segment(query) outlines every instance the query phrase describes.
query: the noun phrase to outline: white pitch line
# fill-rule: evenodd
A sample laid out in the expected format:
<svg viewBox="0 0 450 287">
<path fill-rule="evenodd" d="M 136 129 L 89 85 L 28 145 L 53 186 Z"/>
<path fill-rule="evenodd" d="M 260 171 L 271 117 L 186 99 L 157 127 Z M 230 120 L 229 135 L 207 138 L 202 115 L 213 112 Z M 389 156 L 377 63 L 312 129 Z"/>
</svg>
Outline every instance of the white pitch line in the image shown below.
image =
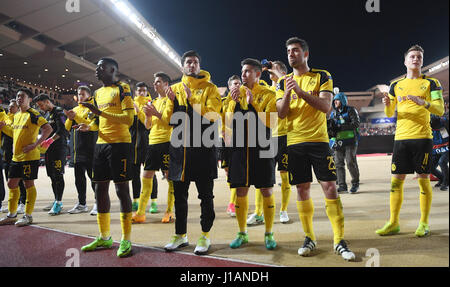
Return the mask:
<svg viewBox="0 0 450 287">
<path fill-rule="evenodd" d="M 257 262 L 249 261 L 238 259 L 219 257 L 208 255 L 199 256 L 194 254 L 183 251 L 173 251 L 169 253 L 176 253 L 191 256 L 203 258 L 207 258 L 225 261 L 240 263 L 249 264 L 260 265 L 268 267 L 285 267 L 283 266 Z M 28 225 L 31 227 L 57 232 L 74 236 L 77 236 L 90 239 L 95 238 L 95 237 L 64 231 L 51 228 L 37 225 Z M 132 243 L 132 245 L 142 248 L 146 249 L 150 249 L 160 251 L 165 253 L 166 251 L 162 248 L 155 247 Z M 119 240 L 113 242 L 120 244 Z M 221 266 L 216 266 L 219 267 Z"/>
</svg>

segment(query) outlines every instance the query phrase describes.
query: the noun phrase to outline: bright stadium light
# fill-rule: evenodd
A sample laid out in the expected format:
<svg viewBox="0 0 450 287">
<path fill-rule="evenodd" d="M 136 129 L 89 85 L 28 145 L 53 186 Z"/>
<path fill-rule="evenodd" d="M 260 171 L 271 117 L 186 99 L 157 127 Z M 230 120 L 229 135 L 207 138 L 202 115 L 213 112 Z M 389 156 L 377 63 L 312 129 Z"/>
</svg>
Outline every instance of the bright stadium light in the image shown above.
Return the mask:
<svg viewBox="0 0 450 287">
<path fill-rule="evenodd" d="M 125 16 L 130 17 L 131 13 L 132 14 L 131 10 L 124 2 L 120 1 L 118 2 L 115 3 L 115 4 L 119 11 L 123 13 Z"/>
<path fill-rule="evenodd" d="M 142 19 L 135 13 L 133 11 L 124 1 L 118 0 L 109 0 L 115 6 L 116 10 L 119 10 L 123 15 L 127 17 L 127 19 L 133 23 L 136 28 L 145 36 L 151 40 L 153 40 L 157 47 L 162 50 L 165 54 L 169 56 L 169 58 L 179 66 L 181 66 L 178 58 L 174 52 L 166 45 L 160 40 L 152 30 L 154 30 L 153 28 L 146 25 L 146 21 Z M 172 58 L 168 55 L 173 52 L 174 56 Z"/>
<path fill-rule="evenodd" d="M 428 72 L 432 72 L 440 69 L 448 65 L 449 63 L 448 59 L 447 61 L 441 63 L 429 69 Z"/>
</svg>

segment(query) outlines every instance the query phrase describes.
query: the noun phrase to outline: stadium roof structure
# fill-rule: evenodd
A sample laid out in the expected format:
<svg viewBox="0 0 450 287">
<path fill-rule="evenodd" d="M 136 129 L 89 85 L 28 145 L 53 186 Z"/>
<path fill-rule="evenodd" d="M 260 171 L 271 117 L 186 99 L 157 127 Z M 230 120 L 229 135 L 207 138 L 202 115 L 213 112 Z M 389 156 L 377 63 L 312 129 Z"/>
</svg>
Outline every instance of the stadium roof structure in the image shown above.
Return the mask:
<svg viewBox="0 0 450 287">
<path fill-rule="evenodd" d="M 95 77 L 96 62 L 103 57 L 113 57 L 119 64 L 120 78 L 132 82 L 143 81 L 149 84 L 153 83 L 153 74 L 159 71 L 165 71 L 173 80 L 182 77 L 180 57 L 170 46 L 127 0 L 41 0 L 37 1 L 21 0 L 2 0 L 0 7 L 0 76 L 29 83 L 56 88 L 62 91 L 74 89 L 81 83 L 97 87 L 101 84 Z"/>
<path fill-rule="evenodd" d="M 422 68 L 422 73 L 428 76 L 438 79 L 443 89 L 443 97 L 446 102 L 450 101 L 449 100 L 449 55 Z M 376 85 L 368 90 L 367 93 L 373 96 L 367 95 L 366 98 L 367 98 L 366 103 L 359 106 L 360 113 L 376 113 L 384 111 L 384 106 L 382 103 L 381 99 L 383 95 L 379 88 L 379 87 L 383 85 Z M 406 76 L 406 73 L 391 80 L 390 82 L 397 80 Z M 352 97 L 349 97 L 349 103 L 357 105 L 358 104 L 352 103 Z M 374 105 L 370 106 L 368 105 L 373 99 Z M 364 94 L 364 92 L 356 92 L 352 94 Z M 348 95 L 352 95 L 351 91 L 350 93 L 345 93 Z M 357 96 L 354 100 L 358 100 Z"/>
</svg>

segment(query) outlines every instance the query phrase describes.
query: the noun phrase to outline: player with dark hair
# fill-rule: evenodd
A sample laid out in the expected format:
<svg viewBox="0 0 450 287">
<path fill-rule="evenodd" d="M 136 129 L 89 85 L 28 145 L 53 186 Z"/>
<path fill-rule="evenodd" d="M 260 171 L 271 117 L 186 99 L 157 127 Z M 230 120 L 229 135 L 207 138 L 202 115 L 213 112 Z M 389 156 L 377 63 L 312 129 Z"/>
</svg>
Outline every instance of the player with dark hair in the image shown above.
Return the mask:
<svg viewBox="0 0 450 287">
<path fill-rule="evenodd" d="M 170 119 L 174 121 L 174 129 L 177 133 L 172 132 L 171 143 L 169 150 L 170 159 L 169 170 L 169 180 L 173 180 L 174 184 L 175 206 L 175 234 L 165 248 L 168 252 L 188 245 L 187 232 L 188 200 L 190 182 L 195 182 L 201 204 L 201 220 L 202 234 L 198 241 L 194 252 L 199 255 L 206 254 L 210 246 L 209 232 L 212 227 L 215 217 L 213 195 L 214 180 L 217 176 L 217 156 L 215 147 L 205 145 L 201 138 L 195 136 L 193 131 L 200 131 L 202 136 L 207 129 L 217 129 L 214 123 L 220 120 L 221 99 L 218 89 L 210 80 L 210 74 L 206 71 L 200 69 L 200 56 L 194 51 L 187 51 L 182 58 L 183 76 L 181 82 L 173 85 L 165 92 L 169 99 L 167 107 L 169 115 L 176 115 L 178 119 L 188 119 L 187 121 Z M 201 126 L 195 126 L 194 116 L 200 119 Z M 189 137 L 189 142 L 186 134 L 194 135 Z"/>
<path fill-rule="evenodd" d="M 145 156 L 148 144 L 148 138 L 149 132 L 145 125 L 145 115 L 143 112 L 143 107 L 152 99 L 150 93 L 149 93 L 147 84 L 143 82 L 138 82 L 135 86 L 135 92 L 133 96 L 135 114 L 133 124 L 130 128 L 130 132 L 132 140 L 133 150 L 132 177 L 132 184 L 133 196 L 132 211 L 135 212 L 139 209 L 139 200 L 141 193 L 142 186 L 140 172 L 141 174 L 141 167 L 145 160 Z M 153 186 L 151 190 L 152 205 L 149 211 L 151 213 L 156 213 L 157 209 L 156 200 L 158 191 L 157 186 L 157 179 L 154 175 L 152 184 Z M 145 211 L 145 205 L 144 207 L 144 213 Z"/>
<path fill-rule="evenodd" d="M 227 108 L 229 101 L 230 103 L 231 98 L 227 96 L 222 98 L 222 107 L 221 111 L 222 121 L 222 131 L 221 135 L 222 139 L 222 145 L 221 149 L 219 153 L 220 157 L 219 159 L 221 162 L 221 166 L 225 171 L 228 178 L 229 150 L 230 152 L 229 142 L 228 145 L 225 141 L 225 132 L 226 128 L 225 121 L 225 112 Z M 227 184 L 230 186 L 230 197 L 228 206 L 226 212 L 232 217 L 236 216 L 235 206 L 236 202 L 236 188 L 231 188 L 230 183 Z M 232 75 L 228 80 L 228 92 L 235 87 L 240 87 L 242 84 L 240 76 L 236 75 Z"/>
<path fill-rule="evenodd" d="M 110 232 L 110 207 L 109 188 L 110 180 L 114 181 L 116 193 L 120 201 L 120 219 L 122 231 L 122 238 L 117 253 L 117 257 L 125 257 L 131 253 L 131 226 L 132 204 L 129 192 L 129 182 L 131 178 L 132 151 L 131 138 L 129 127 L 133 124 L 134 108 L 129 85 L 117 80 L 118 70 L 118 64 L 114 59 L 104 58 L 97 63 L 96 76 L 103 83 L 103 87 L 94 92 L 94 104 L 85 102 L 81 104 L 86 107 L 97 116 L 89 125 L 82 123 L 77 128 L 81 131 L 93 131 L 98 130 L 98 139 L 95 147 L 93 163 L 93 179 L 95 183 L 96 199 L 98 211 L 97 218 L 100 234 L 93 242 L 81 248 L 82 251 L 92 251 L 102 247 L 110 248 L 113 243 Z"/>
<path fill-rule="evenodd" d="M 0 225 L 14 224 L 19 227 L 28 225 L 33 222 L 32 213 L 33 212 L 37 194 L 34 181 L 38 176 L 40 153 L 38 148 L 52 132 L 52 128 L 41 114 L 29 106 L 33 99 L 33 94 L 29 89 L 22 88 L 18 90 L 16 98 L 20 111 L 14 115 L 14 119 L 11 125 L 5 125 L 5 122 L 0 122 L 0 130 L 5 129 L 12 129 L 13 137 L 13 158 L 9 170 L 8 189 L 9 187 L 8 215 L 0 220 Z M 20 193 L 19 188 L 19 181 L 23 179 L 26 190 L 27 196 L 26 200 L 25 213 L 22 219 L 17 220 L 17 210 Z M 41 137 L 38 138 L 39 131 L 41 131 Z"/>
<path fill-rule="evenodd" d="M 306 236 L 303 246 L 298 251 L 299 255 L 306 256 L 316 249 L 317 244 L 313 228 L 314 205 L 310 195 L 312 176 L 312 167 L 325 195 L 326 212 L 331 223 L 334 235 L 334 251 L 346 260 L 355 260 L 355 254 L 349 250 L 344 239 L 344 217 L 342 203 L 336 189 L 336 169 L 329 145 L 326 114 L 331 108 L 333 93 L 333 84 L 332 77 L 327 71 L 309 68 L 308 63 L 310 52 L 306 41 L 294 37 L 287 40 L 286 45 L 289 65 L 293 68 L 293 72 L 281 78 L 278 83 L 277 102 L 278 115 L 282 119 L 287 118 L 288 171 L 291 185 L 297 185 L 297 207 L 301 223 Z"/>
<path fill-rule="evenodd" d="M 13 135 L 11 129 L 4 129 L 2 132 L 2 148 L 4 152 L 3 158 L 6 181 L 9 177 L 9 167 L 11 163 L 13 155 Z M 17 214 L 22 214 L 25 212 L 26 196 L 26 191 L 23 180 L 19 181 L 20 194 L 19 203 L 17 211 Z M 10 100 L 10 102 L 6 120 L 6 125 L 11 125 L 14 119 L 14 116 L 19 110 L 16 99 L 15 98 Z M 7 207 L 2 207 L 1 212 L 8 213 Z"/>
<path fill-rule="evenodd" d="M 41 94 L 35 98 L 34 101 L 41 111 L 46 113 L 46 119 L 53 129 L 53 131 L 49 138 L 44 141 L 41 145 L 46 150 L 45 155 L 45 161 L 47 174 L 51 180 L 51 184 L 54 195 L 54 202 L 48 214 L 52 215 L 56 215 L 60 214 L 63 207 L 62 200 L 65 186 L 64 175 L 67 152 L 67 140 L 69 134 L 65 127 L 66 116 L 64 114 L 63 109 L 54 105 L 47 94 Z"/>
<path fill-rule="evenodd" d="M 73 130 L 73 151 L 74 149 L 73 155 L 75 184 L 78 194 L 78 203 L 73 208 L 68 211 L 71 214 L 76 214 L 89 211 L 86 202 L 86 196 L 87 182 L 85 176 L 86 172 L 91 182 L 91 186 L 95 195 L 95 185 L 92 179 L 92 169 L 95 143 L 97 139 L 98 133 L 97 131 L 82 132 L 72 128 L 82 123 L 89 124 L 95 115 L 87 108 L 82 105 L 83 102 L 93 103 L 93 99 L 90 88 L 86 86 L 80 86 L 77 90 L 77 96 L 78 106 L 69 111 L 64 111 L 67 118 L 65 125 L 67 131 Z M 91 215 L 97 215 L 97 208 L 95 204 L 91 211 Z"/>
<path fill-rule="evenodd" d="M 272 233 L 275 211 L 275 202 L 272 190 L 275 181 L 274 156 L 261 156 L 261 151 L 268 150 L 259 139 L 261 137 L 259 125 L 264 125 L 263 136 L 266 140 L 271 141 L 271 129 L 276 124 L 271 120 L 270 113 L 276 113 L 275 98 L 275 92 L 258 83 L 262 72 L 262 64 L 257 60 L 248 58 L 241 61 L 242 71 L 242 86 L 232 88 L 229 95 L 231 99 L 225 111 L 226 126 L 230 128 L 231 138 L 234 146 L 230 149 L 228 181 L 232 188 L 237 188 L 236 209 L 236 216 L 239 228 L 238 236 L 230 244 L 230 248 L 238 248 L 243 244 L 248 242 L 247 222 L 248 206 L 248 192 L 250 185 L 254 185 L 263 194 L 263 205 L 265 224 L 265 247 L 272 251 L 277 245 Z M 239 131 L 243 129 L 243 136 L 246 140 L 243 147 L 238 144 L 241 140 Z M 242 122 L 233 119 L 238 113 L 247 119 Z M 255 146 L 251 145 L 249 141 L 250 137 L 257 138 Z M 254 116 L 256 126 L 252 126 L 251 116 Z M 255 136 L 251 136 L 251 128 L 256 130 Z M 259 118 L 261 113 L 265 113 L 266 119 Z"/>
<path fill-rule="evenodd" d="M 139 207 L 137 211 L 133 216 L 133 223 L 141 223 L 145 221 L 145 209 L 151 193 L 155 187 L 152 180 L 155 176 L 156 170 L 161 170 L 168 179 L 168 171 L 170 158 L 169 151 L 170 139 L 172 128 L 169 124 L 170 119 L 166 110 L 167 100 L 166 91 L 170 84 L 170 77 L 163 72 L 159 72 L 154 75 L 154 87 L 159 96 L 152 101 L 148 101 L 143 107 L 143 113 L 146 115 L 144 121 L 146 129 L 150 129 L 150 133 L 147 139 L 148 143 L 145 157 L 144 158 L 144 173 L 142 178 L 143 184 L 141 195 L 139 199 Z M 167 209 L 162 220 L 163 223 L 174 222 L 174 215 L 173 211 L 174 199 L 173 182 L 168 180 L 169 189 L 168 190 L 168 196 Z"/>
</svg>

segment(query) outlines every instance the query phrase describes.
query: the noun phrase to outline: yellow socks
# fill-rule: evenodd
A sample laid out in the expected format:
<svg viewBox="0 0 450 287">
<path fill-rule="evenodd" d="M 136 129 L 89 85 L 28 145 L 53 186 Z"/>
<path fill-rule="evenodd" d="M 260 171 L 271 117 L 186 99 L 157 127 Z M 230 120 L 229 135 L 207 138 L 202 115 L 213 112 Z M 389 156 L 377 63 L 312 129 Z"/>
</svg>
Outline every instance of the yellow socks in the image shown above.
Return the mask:
<svg viewBox="0 0 450 287">
<path fill-rule="evenodd" d="M 25 212 L 27 215 L 31 215 L 34 209 L 37 193 L 35 186 L 33 186 L 26 189 L 26 199 Z"/>
<path fill-rule="evenodd" d="M 334 244 L 338 244 L 344 237 L 344 220 L 343 209 L 341 201 L 339 197 L 336 199 L 325 199 L 326 205 L 326 212 L 331 223 L 334 235 Z"/>
<path fill-rule="evenodd" d="M 391 180 L 390 204 L 390 222 L 395 225 L 399 224 L 399 215 L 403 200 L 403 188 L 404 180 L 399 179 L 395 177 L 392 177 Z"/>
<path fill-rule="evenodd" d="M 237 192 L 236 188 L 231 188 L 230 191 L 230 199 L 229 203 L 237 204 L 236 203 L 236 192 Z"/>
<path fill-rule="evenodd" d="M 230 189 L 230 196 L 229 203 L 237 204 L 236 203 L 236 195 L 237 189 L 235 188 L 231 188 L 231 185 L 228 181 L 228 185 Z"/>
<path fill-rule="evenodd" d="M 10 215 L 14 215 L 17 213 L 18 203 L 20 196 L 20 190 L 18 186 L 17 188 L 11 189 L 9 191 L 8 210 Z"/>
<path fill-rule="evenodd" d="M 432 202 L 432 189 L 431 185 L 430 180 L 429 178 L 419 178 L 418 180 L 420 191 L 420 205 L 421 215 L 420 222 L 428 224 L 428 220 Z"/>
<path fill-rule="evenodd" d="M 289 203 L 291 192 L 291 186 L 289 183 L 289 176 L 287 172 L 282 172 L 280 174 L 282 182 L 281 183 L 281 191 L 282 195 L 281 206 L 280 211 L 287 211 L 287 208 Z"/>
<path fill-rule="evenodd" d="M 271 196 L 267 197 L 263 197 L 263 204 L 264 216 L 266 233 L 268 233 L 272 232 L 273 222 L 274 224 L 275 210 L 275 204 L 274 195 L 272 194 Z"/>
<path fill-rule="evenodd" d="M 209 232 L 202 232 L 201 235 L 209 239 Z"/>
<path fill-rule="evenodd" d="M 149 178 L 143 177 L 142 180 L 142 187 L 141 196 L 140 194 L 138 209 L 136 213 L 139 215 L 145 215 L 145 212 L 147 205 L 149 199 L 152 191 L 153 183 L 153 178 Z"/>
<path fill-rule="evenodd" d="M 131 237 L 132 216 L 132 214 L 131 212 L 125 213 L 120 212 L 120 218 L 122 233 L 122 240 L 127 240 L 129 241 Z"/>
<path fill-rule="evenodd" d="M 305 201 L 297 201 L 297 208 L 300 220 L 302 224 L 303 230 L 306 236 L 310 238 L 311 238 L 311 240 L 315 241 L 316 239 L 313 228 L 313 224 L 314 206 L 312 199 L 311 198 Z"/>
<path fill-rule="evenodd" d="M 263 201 L 262 197 L 263 197 L 260 189 L 255 189 L 255 212 L 258 216 L 262 216 L 263 210 Z"/>
<path fill-rule="evenodd" d="M 238 196 L 237 195 L 235 208 L 236 212 L 236 217 L 237 219 L 240 232 L 246 232 L 247 227 L 247 223 L 248 205 L 248 196 L 244 196 L 242 197 Z"/>
<path fill-rule="evenodd" d="M 110 213 L 98 213 L 97 216 L 97 220 L 100 234 L 103 240 L 104 239 L 105 240 L 110 238 Z"/>
<path fill-rule="evenodd" d="M 170 213 L 173 212 L 174 200 L 174 192 L 173 181 L 169 180 L 168 183 L 169 188 L 168 189 L 167 209 L 166 212 Z"/>
</svg>

